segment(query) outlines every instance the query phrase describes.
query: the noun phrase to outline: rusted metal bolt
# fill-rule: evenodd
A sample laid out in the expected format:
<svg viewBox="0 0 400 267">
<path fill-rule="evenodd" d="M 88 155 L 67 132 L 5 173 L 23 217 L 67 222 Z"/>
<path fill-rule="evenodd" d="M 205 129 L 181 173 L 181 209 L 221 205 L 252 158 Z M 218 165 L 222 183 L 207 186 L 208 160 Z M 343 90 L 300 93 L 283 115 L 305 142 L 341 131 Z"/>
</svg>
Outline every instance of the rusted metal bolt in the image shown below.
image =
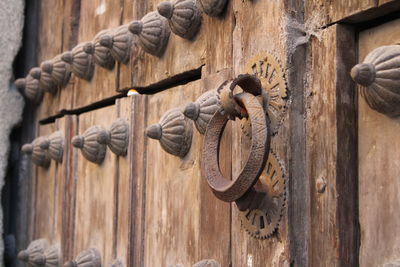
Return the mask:
<svg viewBox="0 0 400 267">
<path fill-rule="evenodd" d="M 324 177 L 319 177 L 316 181 L 316 188 L 318 193 L 324 193 L 326 189 L 326 181 Z"/>
</svg>

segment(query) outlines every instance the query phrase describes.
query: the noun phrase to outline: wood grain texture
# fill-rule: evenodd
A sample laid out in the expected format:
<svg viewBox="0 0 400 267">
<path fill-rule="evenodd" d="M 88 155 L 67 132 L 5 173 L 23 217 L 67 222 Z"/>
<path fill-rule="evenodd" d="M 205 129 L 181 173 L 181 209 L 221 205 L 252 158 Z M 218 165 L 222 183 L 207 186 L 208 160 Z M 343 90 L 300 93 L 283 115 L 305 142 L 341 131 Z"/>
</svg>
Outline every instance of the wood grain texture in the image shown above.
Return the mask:
<svg viewBox="0 0 400 267">
<path fill-rule="evenodd" d="M 182 160 L 163 151 L 156 140 L 147 140 L 146 203 L 144 253 L 144 266 L 166 266 L 175 265 L 180 263 L 189 266 L 198 261 L 203 257 L 216 259 L 224 266 L 228 266 L 230 261 L 229 253 L 230 239 L 229 235 L 230 213 L 229 205 L 218 201 L 205 187 L 200 174 L 200 161 L 202 142 L 202 137 L 198 132 L 194 131 L 191 150 Z M 172 108 L 176 108 L 196 99 L 201 93 L 201 81 L 196 81 L 183 86 L 176 87 L 148 97 L 148 125 L 158 122 L 163 113 Z"/>
<path fill-rule="evenodd" d="M 62 192 L 63 200 L 63 207 L 61 220 L 63 225 L 63 235 L 62 239 L 63 255 L 63 260 L 64 262 L 74 257 L 73 251 L 74 239 L 75 211 L 76 200 L 75 196 L 76 192 L 76 180 L 78 151 L 72 147 L 71 141 L 72 137 L 78 134 L 78 117 L 75 115 L 69 115 L 64 118 L 64 123 L 60 124 L 60 128 L 64 129 L 65 139 L 63 166 L 66 166 L 62 169 L 64 178 L 63 193 Z"/>
<path fill-rule="evenodd" d="M 57 175 L 57 170 L 58 166 L 56 166 L 55 162 L 51 162 L 49 168 L 35 167 L 36 171 L 36 186 L 35 217 L 35 224 L 34 237 L 35 239 L 42 238 L 46 238 L 51 242 L 55 241 L 57 237 L 54 232 L 56 216 L 55 212 L 57 204 L 56 201 L 57 196 L 56 191 L 58 180 L 60 179 Z M 55 124 L 48 124 L 39 128 L 39 136 L 44 136 L 50 134 L 56 130 L 57 128 Z"/>
<path fill-rule="evenodd" d="M 133 80 L 138 79 L 137 76 L 138 69 L 142 61 L 142 57 L 144 56 L 144 51 L 140 47 L 137 41 L 137 38 L 134 34 L 134 37 L 131 49 L 131 56 L 129 64 L 119 64 L 119 81 L 117 87 L 118 90 L 122 90 L 134 87 L 133 86 Z M 142 1 L 124 0 L 123 3 L 122 24 L 127 24 L 134 20 L 138 20 L 142 18 L 147 12 L 148 1 Z"/>
<path fill-rule="evenodd" d="M 358 132 L 359 144 L 358 148 L 359 160 L 359 206 L 361 235 L 360 266 L 378 266 L 399 258 L 399 236 L 393 233 L 399 232 L 400 224 L 395 214 L 400 207 L 400 202 L 397 194 L 400 189 L 399 178 L 399 164 L 396 159 L 400 156 L 400 144 L 397 137 L 400 127 L 399 120 L 391 119 L 369 108 L 363 97 L 359 96 L 358 123 Z M 359 36 L 359 62 L 361 62 L 368 53 L 379 46 L 392 44 L 398 41 L 400 20 L 396 20 L 361 32 Z"/>
<path fill-rule="evenodd" d="M 208 34 L 205 29 L 203 20 L 203 25 L 195 38 L 189 41 L 171 33 L 167 47 L 163 56 L 160 58 L 147 54 L 139 47 L 134 48 L 138 50 L 132 54 L 131 62 L 132 80 L 130 85 L 125 77 L 121 82 L 119 88 L 121 90 L 129 88 L 139 88 L 153 86 L 160 83 L 164 83 L 185 72 L 199 69 L 205 63 L 206 51 L 206 39 Z M 141 19 L 146 13 L 157 10 L 157 4 L 162 1 L 156 0 L 146 1 L 145 4 L 133 1 L 133 4 L 126 0 L 125 5 L 129 7 L 133 6 L 132 10 L 129 8 L 124 11 L 124 22 Z"/>
<path fill-rule="evenodd" d="M 105 158 L 101 165 L 95 164 L 86 160 L 80 152 L 78 153 L 76 171 L 75 218 L 73 238 L 74 239 L 73 252 L 74 257 L 84 250 L 92 247 L 97 249 L 101 252 L 103 265 L 111 262 L 114 257 L 116 234 L 116 201 L 117 183 L 118 177 L 117 156 L 108 149 Z M 88 128 L 94 125 L 99 125 L 107 129 L 117 117 L 117 111 L 115 105 L 79 115 L 79 134 L 81 134 Z"/>
<path fill-rule="evenodd" d="M 62 51 L 69 51 L 78 44 L 78 39 L 80 19 L 81 7 L 81 0 L 64 0 L 63 21 L 63 30 Z M 47 116 L 53 116 L 59 113 L 63 113 L 67 110 L 73 109 L 74 91 L 74 85 L 77 79 L 72 75 L 70 80 L 67 86 L 57 92 L 58 101 L 54 103 L 49 103 L 55 107 L 53 114 L 47 114 Z M 40 118 L 43 119 L 44 117 Z"/>
<path fill-rule="evenodd" d="M 129 202 L 130 206 L 129 210 L 130 214 L 129 243 L 128 250 L 129 255 L 128 262 L 128 266 L 143 266 L 144 248 L 145 210 L 146 165 L 147 153 L 146 148 L 147 138 L 144 131 L 146 127 L 147 111 L 147 101 L 146 96 L 135 96 L 130 100 L 131 106 L 131 136 L 132 140 L 131 153 L 131 157 L 128 170 L 129 170 L 131 177 L 130 186 L 131 190 Z"/>
<path fill-rule="evenodd" d="M 388 3 L 393 7 L 399 8 L 398 3 L 394 0 L 338 0 L 334 1 L 314 0 L 309 1 L 305 1 L 306 5 L 306 17 L 310 27 L 317 27 L 335 23 L 344 20 L 354 22 L 359 22 L 366 21 L 370 18 L 377 18 L 381 12 L 386 13 L 392 12 L 396 9 L 391 8 L 387 11 L 386 7 Z"/>
<path fill-rule="evenodd" d="M 306 120 L 307 136 L 306 145 L 307 173 L 310 179 L 311 193 L 311 266 L 355 266 L 359 263 L 357 258 L 358 250 L 357 203 L 356 141 L 355 132 L 356 132 L 355 101 L 354 86 L 348 75 L 355 58 L 354 37 L 354 32 L 342 26 L 332 26 L 322 32 L 321 40 L 314 39 L 311 43 L 310 85 L 306 90 L 307 102 L 307 116 Z M 325 192 L 318 192 L 318 187 L 321 182 L 326 184 Z"/>
<path fill-rule="evenodd" d="M 39 29 L 38 59 L 37 66 L 40 66 L 41 62 L 51 59 L 62 52 L 63 46 L 63 19 L 64 5 L 63 1 L 41 1 L 40 4 Z M 40 106 L 40 110 L 38 114 L 39 119 L 45 118 L 58 112 L 59 97 L 60 91 L 59 89 L 55 94 L 46 93 Z M 60 15 L 54 15 L 58 13 Z"/>
<path fill-rule="evenodd" d="M 72 149 L 70 142 L 76 128 L 76 116 L 66 116 L 56 121 L 57 129 L 63 134 L 64 140 L 64 150 L 62 163 L 57 164 L 55 198 L 56 203 L 55 214 L 56 216 L 54 230 L 57 234 L 57 237 L 54 243 L 60 247 L 63 261 L 67 259 L 69 255 L 69 249 L 71 245 L 70 232 L 70 221 L 71 215 L 70 211 L 72 203 L 72 200 L 69 194 L 69 188 L 72 181 L 72 162 L 73 164 Z M 52 164 L 56 164 L 53 160 Z"/>
<path fill-rule="evenodd" d="M 83 1 L 81 2 L 78 38 L 79 43 L 87 41 L 91 41 L 98 32 L 105 29 L 109 29 L 117 27 L 120 23 L 123 4 L 122 1 L 100 0 L 95 0 L 93 1 Z M 118 75 L 118 68 L 116 67 L 111 71 L 105 69 L 100 67 L 96 66 L 93 78 L 90 82 L 74 77 L 73 109 L 80 108 L 116 95 Z"/>
<path fill-rule="evenodd" d="M 221 266 L 229 266 L 232 262 L 232 258 L 230 254 L 231 247 L 229 245 L 231 241 L 231 213 L 232 211 L 231 204 L 223 202 L 216 198 L 205 179 L 202 176 L 199 185 L 201 195 L 200 218 L 201 216 L 200 227 L 200 232 L 203 235 L 199 243 L 199 253 L 198 260 L 203 259 L 220 259 Z M 227 179 L 231 179 L 232 151 L 232 126 L 229 122 L 222 133 L 219 154 L 219 165 L 222 173 Z M 232 79 L 232 69 L 224 69 L 219 72 L 208 75 L 198 82 L 202 85 L 199 94 L 210 90 L 215 90 L 226 80 Z M 198 152 L 202 153 L 202 146 Z M 201 154 L 199 154 L 199 159 L 201 158 Z M 205 142 L 202 140 L 201 145 Z M 221 248 L 217 250 L 214 248 Z"/>
<path fill-rule="evenodd" d="M 281 48 L 285 47 L 284 24 L 283 16 L 285 8 L 284 3 L 277 1 L 245 1 L 235 0 L 233 3 L 233 10 L 236 23 L 233 34 L 233 65 L 235 77 L 244 72 L 246 62 L 259 53 L 267 51 L 273 54 L 280 62 L 285 70 L 286 50 Z M 235 204 L 232 204 L 232 266 L 289 266 L 290 262 L 288 233 L 287 222 L 287 215 L 285 211 L 277 234 L 265 240 L 259 240 L 250 236 L 241 225 L 239 217 L 239 212 Z M 248 150 L 250 146 L 250 140 L 242 134 L 239 123 L 234 123 L 232 133 L 232 175 L 237 176 L 241 169 L 247 156 Z M 271 139 L 271 146 L 277 154 L 289 178 L 290 172 L 287 166 L 290 149 L 286 144 L 289 137 L 288 133 L 289 125 L 286 119 L 282 125 L 277 135 Z M 262 25 L 270 25 L 267 30 Z"/>
<path fill-rule="evenodd" d="M 67 188 L 70 183 L 71 177 L 71 150 L 69 146 L 71 135 L 75 129 L 76 121 L 76 116 L 68 116 L 59 119 L 54 123 L 38 127 L 40 136 L 48 135 L 58 130 L 62 133 L 65 139 L 63 161 L 60 163 L 53 161 L 48 169 L 36 168 L 37 177 L 36 182 L 35 220 L 34 238 L 44 238 L 48 239 L 50 243 L 59 246 L 64 260 L 67 257 L 70 244 L 69 231 L 70 227 L 69 222 L 70 214 L 69 214 L 71 198 L 67 194 Z"/>
<path fill-rule="evenodd" d="M 132 196 L 132 175 L 130 165 L 132 161 L 132 157 L 135 152 L 132 148 L 133 142 L 131 134 L 129 134 L 129 143 L 127 156 L 123 157 L 117 157 L 117 161 L 116 194 L 116 206 L 114 219 L 115 221 L 116 241 L 114 254 L 114 258 L 120 259 L 124 266 L 128 266 L 129 244 L 130 228 L 133 214 L 131 213 L 132 207 L 131 194 Z M 126 119 L 129 124 L 130 132 L 132 132 L 132 100 L 131 98 L 123 98 L 116 101 L 117 117 Z"/>
<path fill-rule="evenodd" d="M 145 102 L 146 96 L 135 95 L 135 96 L 117 100 L 116 106 L 119 118 L 124 118 L 128 121 L 130 129 L 128 153 L 126 157 L 118 157 L 118 164 L 117 168 L 118 182 L 116 218 L 116 243 L 114 257 L 120 259 L 125 266 L 142 266 L 143 249 L 142 248 L 143 242 L 144 222 L 144 201 L 145 165 L 145 138 L 143 129 L 145 129 Z"/>
<path fill-rule="evenodd" d="M 203 76 L 211 75 L 227 68 L 232 68 L 233 60 L 232 54 L 233 44 L 233 31 L 235 27 L 235 16 L 233 8 L 233 1 L 228 1 L 225 11 L 218 17 L 211 17 L 203 14 L 203 25 L 206 36 L 205 40 L 206 44 L 206 56 L 205 65 L 203 69 Z"/>
</svg>

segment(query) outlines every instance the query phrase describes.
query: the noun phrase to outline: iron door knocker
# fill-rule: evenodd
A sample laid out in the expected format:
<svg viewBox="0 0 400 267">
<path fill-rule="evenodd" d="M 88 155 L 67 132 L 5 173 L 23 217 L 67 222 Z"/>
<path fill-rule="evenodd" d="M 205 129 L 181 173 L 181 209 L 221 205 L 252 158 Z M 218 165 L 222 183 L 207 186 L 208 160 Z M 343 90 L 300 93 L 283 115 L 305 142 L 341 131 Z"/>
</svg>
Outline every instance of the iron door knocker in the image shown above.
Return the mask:
<svg viewBox="0 0 400 267">
<path fill-rule="evenodd" d="M 221 102 L 222 108 L 214 114 L 208 125 L 205 133 L 202 157 L 202 176 L 205 177 L 209 185 L 217 198 L 226 202 L 232 202 L 240 200 L 255 184 L 264 168 L 270 148 L 270 132 L 267 117 L 263 108 L 256 96 L 261 90 L 261 84 L 256 77 L 249 75 L 241 75 L 230 82 L 225 82 L 220 88 Z M 231 180 L 226 179 L 222 174 L 219 167 L 218 158 L 218 152 L 221 136 L 224 128 L 229 119 L 235 117 L 247 117 L 251 120 L 252 136 L 251 147 L 249 155 L 244 166 L 239 175 L 235 179 Z M 245 92 L 233 96 L 232 92 L 238 84 Z"/>
</svg>

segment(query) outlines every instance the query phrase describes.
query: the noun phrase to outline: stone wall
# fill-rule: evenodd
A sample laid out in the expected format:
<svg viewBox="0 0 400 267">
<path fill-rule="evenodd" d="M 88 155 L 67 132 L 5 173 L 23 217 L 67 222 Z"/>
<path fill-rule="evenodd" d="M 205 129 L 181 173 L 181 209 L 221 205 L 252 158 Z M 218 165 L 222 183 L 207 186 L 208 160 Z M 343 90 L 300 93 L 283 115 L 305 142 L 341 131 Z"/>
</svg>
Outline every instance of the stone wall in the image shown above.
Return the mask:
<svg viewBox="0 0 400 267">
<path fill-rule="evenodd" d="M 23 97 L 18 92 L 13 84 L 14 79 L 13 74 L 13 62 L 20 48 L 22 39 L 22 33 L 24 22 L 24 0 L 0 0 L 0 63 L 0 107 L 0 188 L 4 187 L 4 180 L 6 173 L 10 147 L 10 134 L 12 130 L 21 120 L 24 103 Z M 4 246 L 2 240 L 0 243 L 0 263 L 3 263 L 3 258 Z M 3 212 L 0 208 L 0 231 L 3 236 Z"/>
</svg>

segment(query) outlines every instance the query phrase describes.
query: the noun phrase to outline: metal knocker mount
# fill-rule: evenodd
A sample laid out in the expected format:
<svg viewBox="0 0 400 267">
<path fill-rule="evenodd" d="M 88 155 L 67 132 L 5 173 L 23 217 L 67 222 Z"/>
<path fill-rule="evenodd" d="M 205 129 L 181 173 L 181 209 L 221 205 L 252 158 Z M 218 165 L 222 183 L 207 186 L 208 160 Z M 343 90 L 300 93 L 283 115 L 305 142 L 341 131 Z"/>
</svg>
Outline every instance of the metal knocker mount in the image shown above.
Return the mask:
<svg viewBox="0 0 400 267">
<path fill-rule="evenodd" d="M 400 116 L 400 81 L 399 77 L 400 63 L 400 45 L 394 45 L 382 46 L 373 50 L 365 57 L 364 62 L 353 67 L 350 74 L 353 80 L 360 85 L 361 94 L 365 99 L 366 103 L 373 109 L 389 117 L 396 117 Z"/>
<path fill-rule="evenodd" d="M 271 135 L 275 135 L 278 131 L 286 111 L 287 103 L 289 96 L 285 74 L 285 73 L 278 59 L 273 54 L 266 52 L 261 52 L 256 55 L 247 62 L 244 69 L 246 73 L 256 76 L 260 81 L 263 89 L 261 95 L 263 99 L 263 104 L 264 108 L 268 114 L 268 118 L 270 122 Z M 250 129 L 249 123 L 247 119 L 242 120 L 242 128 L 246 135 L 250 135 L 249 131 Z"/>
<path fill-rule="evenodd" d="M 266 170 L 269 180 L 259 181 L 265 167 L 270 150 L 271 131 L 266 111 L 259 97 L 262 93 L 261 81 L 254 75 L 244 74 L 234 79 L 223 83 L 218 90 L 220 98 L 221 108 L 212 117 L 205 132 L 202 159 L 202 175 L 207 181 L 216 197 L 225 202 L 235 202 L 242 213 L 241 217 L 243 225 L 250 234 L 257 238 L 265 238 L 271 235 L 278 227 L 284 205 L 285 193 L 285 185 L 283 172 L 276 158 L 270 156 Z M 248 118 L 250 122 L 252 140 L 248 157 L 239 175 L 231 180 L 226 179 L 220 172 L 218 157 L 219 142 L 224 128 L 228 120 L 237 118 Z M 234 95 L 233 92 L 237 85 L 245 92 Z"/>
</svg>

